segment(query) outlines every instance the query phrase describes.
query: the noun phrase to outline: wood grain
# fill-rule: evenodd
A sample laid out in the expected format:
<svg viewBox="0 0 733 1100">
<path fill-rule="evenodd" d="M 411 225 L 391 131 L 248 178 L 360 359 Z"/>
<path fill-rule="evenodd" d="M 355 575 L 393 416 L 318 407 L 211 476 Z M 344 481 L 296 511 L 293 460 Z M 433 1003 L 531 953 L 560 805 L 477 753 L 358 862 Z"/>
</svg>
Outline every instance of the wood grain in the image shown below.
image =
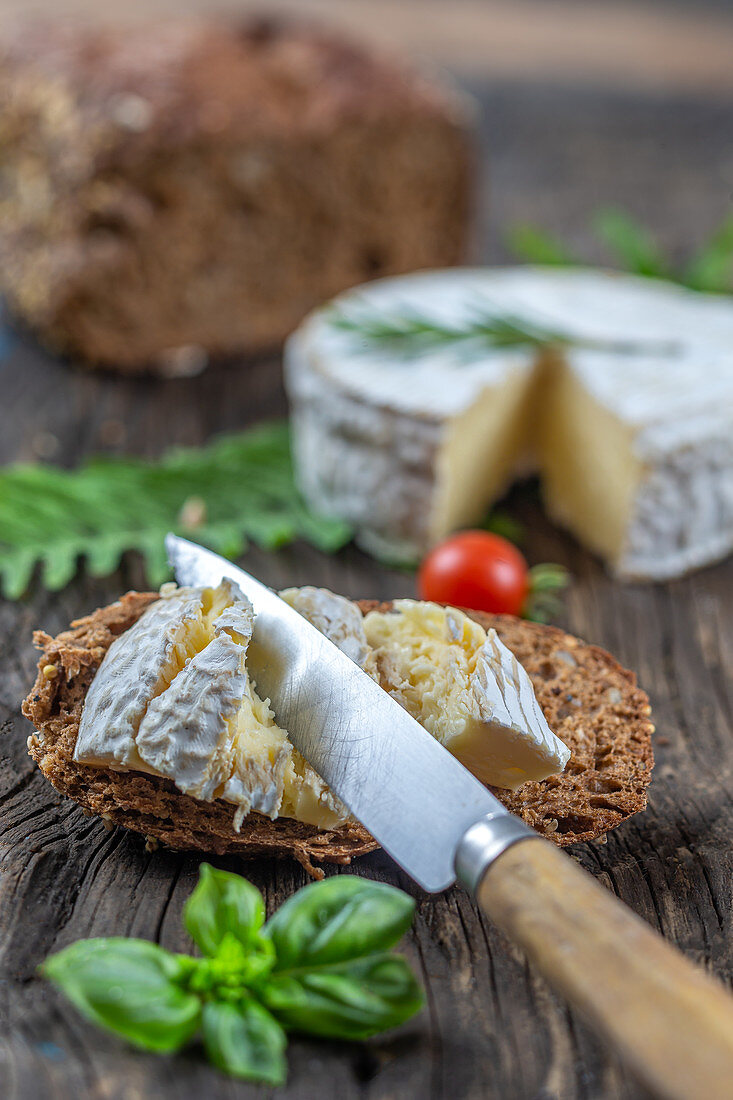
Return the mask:
<svg viewBox="0 0 733 1100">
<path fill-rule="evenodd" d="M 196 881 L 198 858 L 162 851 L 147 853 L 138 837 L 104 828 L 54 793 L 25 755 L 28 726 L 18 708 L 35 672 L 29 633 L 37 625 L 55 634 L 71 620 L 144 581 L 133 559 L 105 582 L 82 577 L 61 594 L 49 595 L 37 586 L 21 603 L 0 603 L 0 1089 L 3 1100 L 98 1100 L 175 1100 L 203 1094 L 211 1100 L 269 1096 L 268 1091 L 232 1083 L 206 1066 L 197 1048 L 171 1060 L 139 1054 L 81 1022 L 56 994 L 34 976 L 45 954 L 86 935 L 129 934 L 152 938 L 175 950 L 189 947 L 180 925 L 181 907 Z M 574 858 L 687 956 L 729 983 L 732 975 L 733 909 L 733 619 L 730 615 L 733 563 L 722 564 L 666 586 L 614 585 L 595 561 L 545 519 L 531 485 L 515 491 L 506 506 L 526 527 L 530 561 L 557 560 L 575 574 L 563 626 L 609 649 L 638 674 L 654 705 L 657 761 L 649 809 L 600 843 L 574 849 Z M 404 949 L 428 988 L 425 1013 L 398 1033 L 359 1046 L 294 1040 L 284 1100 L 479 1100 L 642 1100 L 647 1093 L 458 888 L 436 898 L 422 895 L 377 852 L 354 867 L 358 873 L 402 886 L 418 897 L 417 917 Z M 678 97 L 670 102 L 585 89 L 582 95 L 531 84 L 518 90 L 496 83 L 472 85 L 484 108 L 482 143 L 490 164 L 492 221 L 483 187 L 478 253 L 492 259 L 506 257 L 499 240 L 509 221 L 522 216 L 567 233 L 591 256 L 599 252 L 585 231 L 586 214 L 603 202 L 620 201 L 647 215 L 674 249 L 689 245 L 730 201 L 730 105 Z M 88 374 L 56 362 L 17 334 L 7 333 L 0 368 L 3 420 L 0 461 L 46 455 L 71 466 L 95 450 L 156 454 L 168 444 L 201 442 L 213 433 L 285 411 L 277 359 L 216 366 L 201 378 L 167 382 Z M 272 585 L 322 583 L 351 596 L 387 598 L 414 594 L 413 577 L 381 569 L 351 547 L 332 559 L 299 544 L 273 556 L 251 551 L 244 564 Z M 246 872 L 266 896 L 269 911 L 306 880 L 298 865 L 222 860 L 220 865 Z"/>
</svg>

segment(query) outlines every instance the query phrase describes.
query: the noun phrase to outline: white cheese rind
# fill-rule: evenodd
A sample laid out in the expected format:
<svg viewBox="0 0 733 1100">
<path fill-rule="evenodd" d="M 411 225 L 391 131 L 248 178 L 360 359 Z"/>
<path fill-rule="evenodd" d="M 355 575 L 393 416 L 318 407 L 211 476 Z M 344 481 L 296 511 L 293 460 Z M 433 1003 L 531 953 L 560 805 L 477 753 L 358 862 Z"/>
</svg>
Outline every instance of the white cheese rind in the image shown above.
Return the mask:
<svg viewBox="0 0 733 1100">
<path fill-rule="evenodd" d="M 480 721 L 501 731 L 501 738 L 492 737 L 493 766 L 496 776 L 492 785 L 514 789 L 526 781 L 543 779 L 563 771 L 570 758 L 570 750 L 551 730 L 538 703 L 529 677 L 521 664 L 492 629 L 488 633 L 470 680 L 471 696 Z"/>
<path fill-rule="evenodd" d="M 112 643 L 87 693 L 74 752 L 74 760 L 81 762 L 92 762 L 113 767 L 141 766 L 135 744 L 138 727 L 152 696 L 161 686 L 161 678 L 174 659 L 176 648 L 183 644 L 188 626 L 201 617 L 201 594 L 199 589 L 177 589 L 175 599 L 162 599 L 153 604 L 132 627 Z M 117 690 L 117 683 L 125 683 L 124 691 Z"/>
<path fill-rule="evenodd" d="M 597 350 L 570 348 L 563 357 L 576 385 L 593 398 L 627 432 L 629 457 L 638 467 L 619 545 L 605 552 L 610 566 L 621 578 L 666 579 L 719 558 L 733 549 L 733 302 L 728 298 L 704 295 L 662 282 L 595 270 L 522 267 L 514 269 L 464 269 L 416 274 L 367 284 L 336 299 L 342 310 L 361 303 L 386 315 L 413 309 L 456 325 L 482 300 L 490 311 L 510 313 L 578 338 L 609 342 L 616 346 Z M 553 373 L 540 370 L 530 349 L 485 349 L 474 357 L 441 349 L 412 359 L 369 345 L 333 325 L 329 309 L 313 313 L 287 343 L 285 365 L 298 481 L 315 510 L 344 518 L 354 525 L 360 545 L 383 556 L 418 556 L 442 533 L 437 515 L 448 445 L 471 408 L 505 391 L 512 378 L 527 377 L 529 387 L 544 385 Z M 518 430 L 508 466 L 527 468 L 527 441 Z M 506 486 L 505 476 L 492 489 L 460 523 L 477 521 L 484 506 Z M 567 511 L 552 493 L 549 507 L 562 522 L 572 523 Z M 481 460 L 471 474 L 478 487 L 491 475 Z M 532 413 L 537 433 L 541 434 L 544 400 Z M 576 476 L 582 478 L 587 455 L 574 457 Z"/>
<path fill-rule="evenodd" d="M 81 763 L 147 772 L 170 779 L 182 792 L 206 802 L 220 798 L 237 806 L 233 826 L 238 829 L 244 816 L 252 810 L 276 818 L 280 812 L 329 829 L 347 821 L 348 811 L 288 740 L 287 733 L 277 726 L 267 700 L 259 699 L 246 671 L 246 653 L 255 620 L 251 606 L 234 583 L 225 579 L 216 590 L 164 588 L 163 598 L 154 604 L 110 648 L 88 692 L 74 756 Z M 370 659 L 361 612 L 354 604 L 323 589 L 289 589 L 288 599 L 311 617 L 351 658 L 368 667 Z"/>
<path fill-rule="evenodd" d="M 353 601 L 322 588 L 305 586 L 280 590 L 279 595 L 361 668 L 374 675 L 372 655 L 366 636 L 362 612 Z"/>
<path fill-rule="evenodd" d="M 180 790 L 202 800 L 212 801 L 232 770 L 233 762 L 232 726 L 246 689 L 245 648 L 223 632 L 217 636 L 188 662 L 165 692 L 152 700 L 140 725 L 136 741 L 138 753 L 151 770 L 172 780 Z"/>
</svg>

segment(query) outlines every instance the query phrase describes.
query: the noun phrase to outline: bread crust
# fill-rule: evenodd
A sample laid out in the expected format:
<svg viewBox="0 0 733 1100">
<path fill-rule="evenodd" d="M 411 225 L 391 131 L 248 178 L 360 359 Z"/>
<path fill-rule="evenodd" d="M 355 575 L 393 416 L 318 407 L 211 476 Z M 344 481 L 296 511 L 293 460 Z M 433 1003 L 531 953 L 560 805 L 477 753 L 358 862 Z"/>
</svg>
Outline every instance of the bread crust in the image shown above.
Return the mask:
<svg viewBox="0 0 733 1100">
<path fill-rule="evenodd" d="M 255 812 L 247 815 L 238 834 L 233 830 L 234 806 L 221 800 L 204 803 L 180 792 L 169 780 L 146 774 L 86 766 L 75 762 L 73 756 L 85 695 L 110 643 L 133 624 L 157 597 L 154 593 L 129 593 L 113 604 L 72 623 L 70 629 L 53 638 L 39 630 L 33 639 L 42 652 L 35 685 L 23 704 L 23 712 L 37 730 L 28 740 L 29 753 L 55 788 L 78 803 L 87 814 L 99 816 L 112 825 L 122 825 L 170 847 L 246 856 L 293 856 L 312 876 L 323 877 L 319 862 L 345 864 L 379 846 L 362 826 L 354 822 L 326 831 L 286 818 L 271 819 Z M 524 785 L 516 792 L 494 789 L 503 804 L 560 847 L 599 837 L 645 807 L 653 760 L 649 699 L 636 685 L 634 673 L 622 668 L 609 654 L 560 630 L 512 618 L 471 612 L 471 616 L 487 629 L 493 627 L 526 668 L 549 725 L 573 752 L 564 774 Z M 392 605 L 359 600 L 363 612 Z"/>
<path fill-rule="evenodd" d="M 461 262 L 467 241 L 472 165 L 464 105 L 456 92 L 342 36 L 289 18 L 234 21 L 184 18 L 113 28 L 50 22 L 4 31 L 0 45 L 0 153 L 3 163 L 3 216 L 0 226 L 0 287 L 14 315 L 53 349 L 91 365 L 168 374 L 196 373 L 208 357 L 274 350 L 312 308 L 365 279 Z"/>
</svg>

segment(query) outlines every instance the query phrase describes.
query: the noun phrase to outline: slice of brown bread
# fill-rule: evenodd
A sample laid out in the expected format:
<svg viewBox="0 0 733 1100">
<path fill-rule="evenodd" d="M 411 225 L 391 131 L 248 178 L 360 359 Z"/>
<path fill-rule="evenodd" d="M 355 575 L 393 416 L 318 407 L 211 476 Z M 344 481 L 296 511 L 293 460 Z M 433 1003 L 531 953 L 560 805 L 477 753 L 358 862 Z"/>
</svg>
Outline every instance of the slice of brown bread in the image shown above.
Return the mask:
<svg viewBox="0 0 733 1100">
<path fill-rule="evenodd" d="M 36 683 L 22 708 L 37 730 L 27 741 L 30 754 L 56 789 L 75 800 L 87 813 L 134 830 L 174 848 L 244 855 L 294 856 L 312 875 L 322 875 L 313 860 L 345 864 L 379 846 L 362 826 L 353 822 L 335 830 L 323 830 L 285 818 L 273 819 L 251 812 L 238 833 L 233 829 L 234 806 L 221 800 L 209 804 L 181 793 L 170 781 L 146 774 L 90 767 L 74 762 L 73 755 L 85 694 L 112 640 L 131 626 L 157 596 L 134 592 L 80 620 L 55 638 L 38 631 L 33 638 L 42 651 Z M 558 629 L 503 616 L 472 614 L 486 629 L 492 626 L 527 669 L 550 726 L 573 752 L 564 774 L 539 782 L 527 783 L 514 793 L 496 789 L 497 796 L 526 822 L 561 846 L 596 838 L 644 808 L 653 762 L 649 701 L 636 685 L 634 674 L 622 668 L 609 654 Z M 391 606 L 361 600 L 362 611 Z"/>
</svg>

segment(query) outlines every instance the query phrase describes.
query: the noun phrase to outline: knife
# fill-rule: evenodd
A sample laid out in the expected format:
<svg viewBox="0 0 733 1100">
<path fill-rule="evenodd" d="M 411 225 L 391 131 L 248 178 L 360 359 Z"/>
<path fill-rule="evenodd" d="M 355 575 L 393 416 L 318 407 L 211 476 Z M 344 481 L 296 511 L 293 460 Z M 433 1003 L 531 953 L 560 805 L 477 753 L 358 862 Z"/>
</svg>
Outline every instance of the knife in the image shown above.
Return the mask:
<svg viewBox="0 0 733 1100">
<path fill-rule="evenodd" d="M 296 747 L 400 867 L 428 892 L 442 891 L 458 880 L 476 899 L 481 909 L 522 948 L 532 964 L 631 1066 L 654 1093 L 671 1100 L 729 1100 L 733 1093 L 733 1001 L 721 984 L 694 966 L 569 857 L 518 819 L 348 657 L 270 589 L 219 555 L 171 534 L 165 544 L 178 583 L 214 587 L 224 576 L 235 581 L 253 604 L 256 618 L 246 662 L 260 694 L 269 698 L 278 723 L 285 728 Z"/>
</svg>

